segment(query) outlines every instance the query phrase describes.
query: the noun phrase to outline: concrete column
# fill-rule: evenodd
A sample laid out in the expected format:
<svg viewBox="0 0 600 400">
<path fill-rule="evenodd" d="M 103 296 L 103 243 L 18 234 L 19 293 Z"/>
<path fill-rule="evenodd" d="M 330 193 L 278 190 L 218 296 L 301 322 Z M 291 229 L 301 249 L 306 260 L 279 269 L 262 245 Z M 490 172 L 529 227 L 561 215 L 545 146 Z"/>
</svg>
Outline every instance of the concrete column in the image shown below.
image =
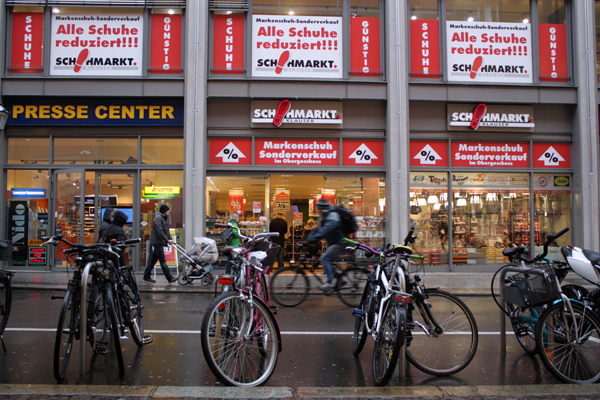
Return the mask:
<svg viewBox="0 0 600 400">
<path fill-rule="evenodd" d="M 199 0 L 187 0 L 186 11 L 185 91 L 184 106 L 185 110 L 184 129 L 184 219 L 185 247 L 191 247 L 193 236 L 205 236 L 206 203 L 205 199 L 206 161 L 205 155 L 207 144 L 206 131 L 207 99 L 207 84 L 208 46 L 207 42 L 208 34 L 208 7 L 207 2 Z"/>
<path fill-rule="evenodd" d="M 574 45 L 574 74 L 576 84 L 579 88 L 578 93 L 578 105 L 573 128 L 573 138 L 572 165 L 575 171 L 573 178 L 573 196 L 574 218 L 572 224 L 574 245 L 599 252 L 600 242 L 600 221 L 598 176 L 599 166 L 598 152 L 599 148 L 598 127 L 598 117 L 595 50 L 595 24 L 594 1 L 589 0 L 573 1 L 574 21 L 573 27 Z"/>
<path fill-rule="evenodd" d="M 395 0 L 386 0 L 385 4 L 386 8 L 385 13 L 387 32 L 386 51 L 387 57 L 388 103 L 387 107 L 386 158 L 387 167 L 386 186 L 386 210 L 388 225 L 387 230 L 388 238 L 391 243 L 399 243 L 404 237 L 408 231 L 410 218 L 409 209 L 409 148 L 408 101 L 408 57 L 407 8 L 405 2 L 399 2 Z"/>
</svg>

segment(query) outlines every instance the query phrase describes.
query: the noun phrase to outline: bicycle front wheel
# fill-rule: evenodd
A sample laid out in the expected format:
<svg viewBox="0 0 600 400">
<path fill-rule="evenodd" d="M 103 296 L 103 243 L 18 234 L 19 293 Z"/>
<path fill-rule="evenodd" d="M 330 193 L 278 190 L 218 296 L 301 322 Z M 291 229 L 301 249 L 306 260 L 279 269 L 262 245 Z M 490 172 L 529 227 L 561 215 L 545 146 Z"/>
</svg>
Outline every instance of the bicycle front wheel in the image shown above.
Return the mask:
<svg viewBox="0 0 600 400">
<path fill-rule="evenodd" d="M 511 320 L 512 328 L 519 343 L 524 350 L 529 354 L 534 355 L 538 353 L 536 338 L 535 339 L 536 331 L 536 326 L 539 315 L 538 311 L 534 308 L 530 308 L 520 307 L 510 303 L 505 304 L 507 310 L 511 312 L 514 316 Z"/>
<path fill-rule="evenodd" d="M 134 276 L 129 266 L 129 268 L 123 271 L 124 280 L 126 285 L 125 295 L 129 309 L 127 324 L 129 328 L 133 339 L 137 346 L 143 346 L 144 329 L 142 312 L 143 308 L 137 284 Z"/>
<path fill-rule="evenodd" d="M 337 280 L 336 285 L 336 290 L 341 301 L 345 304 L 351 307 L 359 307 L 364 289 L 368 280 L 369 272 L 368 268 L 352 267 L 344 270 Z"/>
<path fill-rule="evenodd" d="M 214 300 L 207 309 L 201 325 L 201 343 L 206 362 L 213 373 L 224 385 L 245 387 L 264 385 L 272 375 L 277 364 L 279 351 L 278 334 L 274 318 L 266 306 L 257 301 L 241 298 L 241 293 L 237 291 L 225 292 Z"/>
<path fill-rule="evenodd" d="M 361 352 L 365 344 L 368 334 L 366 324 L 370 296 L 374 295 L 372 292 L 373 282 L 368 282 L 364 289 L 360 304 L 358 310 L 362 312 L 362 316 L 356 316 L 353 335 L 353 355 L 358 356 Z"/>
<path fill-rule="evenodd" d="M 374 346 L 373 359 L 373 373 L 374 381 L 376 386 L 383 386 L 388 383 L 395 369 L 404 340 L 404 335 L 406 323 L 406 317 L 405 308 L 401 306 L 393 295 L 387 302 L 386 309 L 382 316 L 382 322 L 380 330 L 377 335 Z"/>
<path fill-rule="evenodd" d="M 271 296 L 274 301 L 283 306 L 288 307 L 296 306 L 305 301 L 308 296 L 309 290 L 309 282 L 308 278 L 300 268 L 296 267 L 286 267 L 284 268 L 278 268 L 271 278 Z"/>
<path fill-rule="evenodd" d="M 423 298 L 414 296 L 408 319 L 408 329 L 406 341 L 406 355 L 410 363 L 422 371 L 435 376 L 449 376 L 462 370 L 471 362 L 475 355 L 478 344 L 478 329 L 473 315 L 465 303 L 453 294 L 435 289 L 426 289 Z"/>
<path fill-rule="evenodd" d="M 0 336 L 4 332 L 10 313 L 12 302 L 12 298 L 10 278 L 5 276 L 0 275 Z"/>
<path fill-rule="evenodd" d="M 88 302 L 88 311 L 87 315 L 88 319 L 88 340 L 95 351 L 98 347 L 106 344 L 106 336 L 108 329 L 108 325 L 106 313 L 106 300 L 101 287 L 95 282 L 93 281 Z"/>
<path fill-rule="evenodd" d="M 120 375 L 123 375 L 125 371 L 122 351 L 120 335 L 120 326 L 118 317 L 117 313 L 117 309 L 118 305 L 114 296 L 112 288 L 110 282 L 106 281 L 106 296 L 107 310 L 108 316 L 110 323 L 110 327 L 113 339 L 113 344 L 117 358 L 119 369 Z"/>
<path fill-rule="evenodd" d="M 63 299 L 56 332 L 53 365 L 54 376 L 56 380 L 60 382 L 65 376 L 68 366 L 73 345 L 73 342 L 79 328 L 78 325 L 79 320 L 78 316 L 79 312 L 75 300 L 75 289 L 74 285 L 69 285 Z"/>
<path fill-rule="evenodd" d="M 551 306 L 544 311 L 539 319 L 536 334 L 540 357 L 544 364 L 552 374 L 563 382 L 572 383 L 594 383 L 600 381 L 600 360 L 598 356 L 600 348 L 600 320 L 590 309 L 578 303 L 571 302 L 573 312 L 569 311 L 568 304 L 561 302 Z"/>
</svg>

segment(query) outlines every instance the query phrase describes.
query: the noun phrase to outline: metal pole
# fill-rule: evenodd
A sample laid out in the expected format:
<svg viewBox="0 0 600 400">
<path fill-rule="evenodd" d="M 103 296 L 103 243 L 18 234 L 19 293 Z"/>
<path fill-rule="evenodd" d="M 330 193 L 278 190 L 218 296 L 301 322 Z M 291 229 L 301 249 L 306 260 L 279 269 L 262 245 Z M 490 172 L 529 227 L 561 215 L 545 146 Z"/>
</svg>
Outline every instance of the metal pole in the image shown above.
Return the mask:
<svg viewBox="0 0 600 400">
<path fill-rule="evenodd" d="M 89 275 L 89 272 L 92 266 L 102 266 L 103 264 L 100 260 L 86 264 L 82 273 L 81 284 L 81 298 L 80 302 L 81 310 L 81 320 L 80 343 L 80 376 L 87 376 L 86 364 L 87 356 L 86 358 L 87 332 L 87 283 Z"/>
<path fill-rule="evenodd" d="M 506 322 L 505 318 L 506 316 L 503 310 L 501 308 L 500 313 L 500 352 L 505 355 L 506 353 Z M 500 303 L 503 308 L 504 306 L 504 291 L 503 291 L 506 273 L 508 272 L 508 267 L 502 271 L 500 279 Z"/>
</svg>

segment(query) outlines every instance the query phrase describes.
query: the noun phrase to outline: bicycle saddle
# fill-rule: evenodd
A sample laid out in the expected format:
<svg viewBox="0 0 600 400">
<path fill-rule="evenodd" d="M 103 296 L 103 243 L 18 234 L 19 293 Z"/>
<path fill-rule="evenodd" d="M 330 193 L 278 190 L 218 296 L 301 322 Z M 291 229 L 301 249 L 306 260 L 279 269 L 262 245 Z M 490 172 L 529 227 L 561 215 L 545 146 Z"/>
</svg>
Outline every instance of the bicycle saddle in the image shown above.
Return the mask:
<svg viewBox="0 0 600 400">
<path fill-rule="evenodd" d="M 584 255 L 592 264 L 596 266 L 600 266 L 600 253 L 596 252 L 590 250 L 582 249 L 582 251 Z"/>
<path fill-rule="evenodd" d="M 413 252 L 412 248 L 408 246 L 400 245 L 394 245 L 393 250 L 392 248 L 392 253 L 396 254 L 401 253 L 403 253 L 412 254 Z"/>
</svg>

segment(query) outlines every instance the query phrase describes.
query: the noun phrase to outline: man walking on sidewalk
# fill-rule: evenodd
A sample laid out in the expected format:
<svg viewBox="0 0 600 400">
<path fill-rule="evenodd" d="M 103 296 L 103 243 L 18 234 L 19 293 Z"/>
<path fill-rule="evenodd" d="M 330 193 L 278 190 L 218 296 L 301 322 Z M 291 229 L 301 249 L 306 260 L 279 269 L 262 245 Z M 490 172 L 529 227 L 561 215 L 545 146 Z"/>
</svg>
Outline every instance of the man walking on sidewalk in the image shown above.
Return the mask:
<svg viewBox="0 0 600 400">
<path fill-rule="evenodd" d="M 164 247 L 169 244 L 173 245 L 175 243 L 170 234 L 170 226 L 168 222 L 168 218 L 170 211 L 169 207 L 164 204 L 159 207 L 159 214 L 154 218 L 151 230 L 150 241 L 153 251 L 145 270 L 143 280 L 147 282 L 156 282 L 150 275 L 157 261 L 159 261 L 163 272 L 169 283 L 175 282 L 177 278 L 172 276 L 166 262 L 164 251 Z"/>
</svg>

